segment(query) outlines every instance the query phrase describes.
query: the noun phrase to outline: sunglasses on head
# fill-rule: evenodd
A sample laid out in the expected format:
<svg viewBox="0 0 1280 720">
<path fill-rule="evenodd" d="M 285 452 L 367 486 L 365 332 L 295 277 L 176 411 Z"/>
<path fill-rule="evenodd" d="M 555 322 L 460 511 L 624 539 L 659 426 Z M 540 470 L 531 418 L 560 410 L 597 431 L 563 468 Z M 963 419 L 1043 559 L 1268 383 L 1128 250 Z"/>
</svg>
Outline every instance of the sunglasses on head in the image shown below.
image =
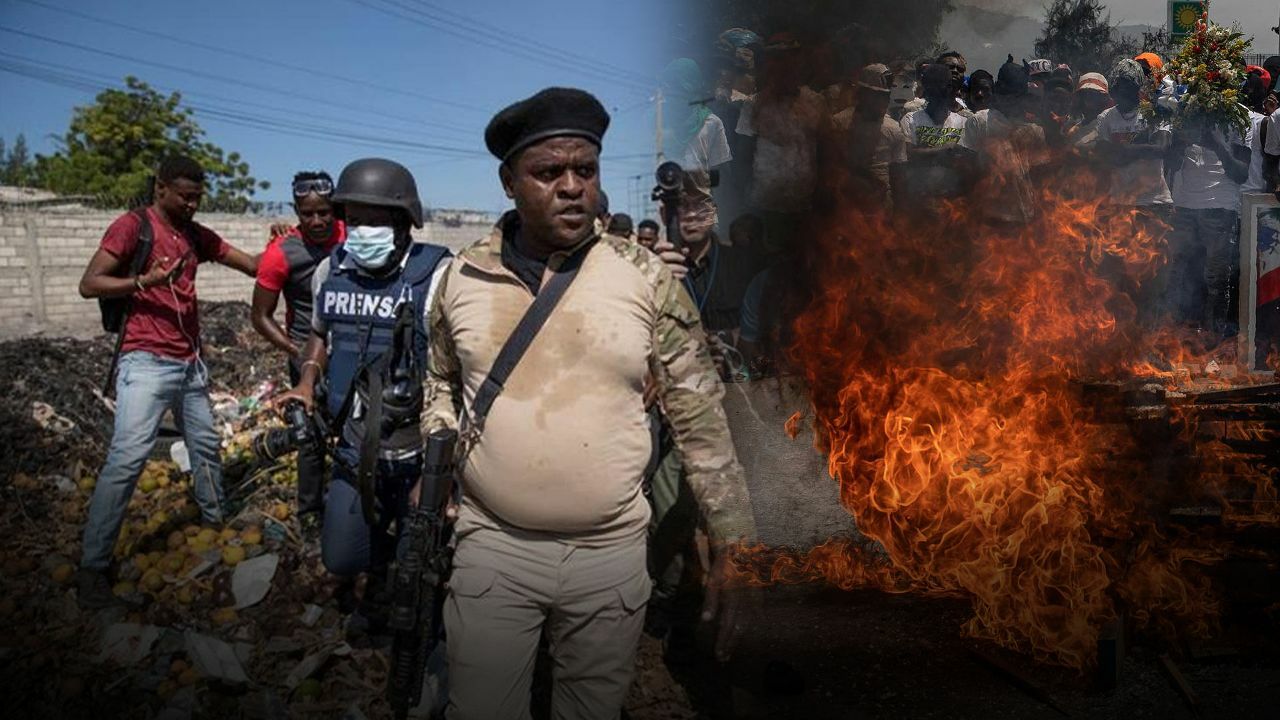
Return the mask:
<svg viewBox="0 0 1280 720">
<path fill-rule="evenodd" d="M 310 179 L 294 182 L 292 188 L 293 195 L 296 197 L 304 197 L 309 194 L 315 193 L 321 196 L 330 196 L 333 192 L 333 185 L 330 180 L 323 178 Z"/>
</svg>

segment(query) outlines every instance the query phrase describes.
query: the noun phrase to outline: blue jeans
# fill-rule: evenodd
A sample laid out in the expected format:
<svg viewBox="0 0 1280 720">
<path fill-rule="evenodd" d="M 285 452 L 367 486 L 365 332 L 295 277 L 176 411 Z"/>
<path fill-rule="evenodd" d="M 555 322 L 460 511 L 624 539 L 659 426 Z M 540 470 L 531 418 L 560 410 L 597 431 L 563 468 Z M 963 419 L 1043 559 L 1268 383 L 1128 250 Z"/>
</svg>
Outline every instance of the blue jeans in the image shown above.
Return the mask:
<svg viewBox="0 0 1280 720">
<path fill-rule="evenodd" d="M 371 526 L 364 517 L 355 473 L 341 462 L 334 463 L 333 480 L 329 486 L 323 509 L 324 515 L 321 540 L 322 562 L 329 571 L 338 576 L 350 576 L 385 566 L 393 559 L 408 510 L 408 493 L 420 477 L 422 465 L 419 457 L 398 461 L 378 461 L 374 485 L 375 499 L 375 523 Z M 344 453 L 340 447 L 338 455 L 352 461 L 356 459 L 353 453 Z"/>
<path fill-rule="evenodd" d="M 81 567 L 105 570 L 109 566 L 122 521 L 137 481 L 153 448 L 164 411 L 172 408 L 177 423 L 183 434 L 191 462 L 194 492 L 203 520 L 216 523 L 223 520 L 222 506 L 224 499 L 219 435 L 215 429 L 208 393 L 207 370 L 202 362 L 177 360 L 134 350 L 120 357 L 116 388 L 117 401 L 111 445 L 92 497 L 83 536 Z"/>
</svg>

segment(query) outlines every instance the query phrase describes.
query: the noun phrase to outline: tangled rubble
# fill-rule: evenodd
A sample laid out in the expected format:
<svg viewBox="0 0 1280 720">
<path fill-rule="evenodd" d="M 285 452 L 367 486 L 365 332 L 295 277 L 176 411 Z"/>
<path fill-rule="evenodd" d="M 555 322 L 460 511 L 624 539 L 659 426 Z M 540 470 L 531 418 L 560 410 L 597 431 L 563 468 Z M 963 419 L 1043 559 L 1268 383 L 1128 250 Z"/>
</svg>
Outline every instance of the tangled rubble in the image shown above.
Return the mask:
<svg viewBox="0 0 1280 720">
<path fill-rule="evenodd" d="M 7 539 L 0 554 L 0 679 L 8 717 L 252 717 L 388 717 L 383 691 L 388 662 L 385 651 L 346 643 L 336 579 L 324 572 L 316 539 L 305 535 L 293 514 L 296 475 L 291 456 L 277 466 L 260 465 L 249 448 L 253 436 L 275 420 L 260 402 L 285 384 L 282 358 L 252 331 L 243 302 L 202 305 L 204 356 L 210 370 L 214 411 L 224 436 L 224 474 L 231 520 L 222 532 L 201 528 L 186 476 L 169 457 L 164 437 L 138 482 L 115 551 L 117 566 L 115 593 L 135 601 L 139 609 L 83 614 L 76 607 L 73 578 L 86 511 L 112 433 L 111 403 L 100 391 L 112 347 L 106 336 L 88 340 L 29 338 L 0 343 L 0 382 L 8 389 L 0 398 L 0 530 Z M 669 681 L 632 694 L 645 708 L 635 717 L 688 717 Z M 665 673 L 654 652 L 642 656 L 641 674 Z"/>
</svg>

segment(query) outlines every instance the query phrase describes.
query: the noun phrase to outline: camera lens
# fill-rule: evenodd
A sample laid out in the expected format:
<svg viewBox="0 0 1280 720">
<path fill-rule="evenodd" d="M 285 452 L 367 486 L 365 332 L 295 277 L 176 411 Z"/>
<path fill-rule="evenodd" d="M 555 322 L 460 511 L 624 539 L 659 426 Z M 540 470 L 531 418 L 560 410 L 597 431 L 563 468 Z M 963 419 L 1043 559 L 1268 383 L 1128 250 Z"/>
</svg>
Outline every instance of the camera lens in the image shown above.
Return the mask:
<svg viewBox="0 0 1280 720">
<path fill-rule="evenodd" d="M 289 429 L 270 429 L 253 439 L 252 445 L 254 453 L 257 457 L 270 461 L 275 461 L 295 450 L 296 446 Z"/>
<path fill-rule="evenodd" d="M 678 163 L 672 161 L 668 161 L 661 164 L 657 169 L 655 174 L 656 182 L 663 190 L 671 191 L 678 190 L 683 180 L 684 171 Z"/>
</svg>

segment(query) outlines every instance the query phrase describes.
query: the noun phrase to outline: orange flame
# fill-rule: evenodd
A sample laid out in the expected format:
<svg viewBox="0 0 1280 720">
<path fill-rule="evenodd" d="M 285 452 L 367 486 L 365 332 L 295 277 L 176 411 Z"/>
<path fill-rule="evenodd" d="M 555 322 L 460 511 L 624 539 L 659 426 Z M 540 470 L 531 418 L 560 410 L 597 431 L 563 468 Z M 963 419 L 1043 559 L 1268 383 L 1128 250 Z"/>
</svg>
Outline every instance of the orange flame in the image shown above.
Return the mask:
<svg viewBox="0 0 1280 720">
<path fill-rule="evenodd" d="M 897 225 L 857 211 L 842 215 L 813 249 L 816 291 L 792 326 L 791 361 L 809 385 L 818 448 L 828 455 L 830 473 L 840 484 L 841 501 L 879 551 L 841 541 L 826 543 L 801 556 L 753 548 L 737 564 L 738 579 L 752 584 L 824 579 L 838 586 L 962 595 L 971 599 L 975 614 L 964 631 L 1063 665 L 1082 669 L 1094 663 L 1100 628 L 1117 616 L 1117 601 L 1138 625 L 1207 634 L 1218 607 L 1201 567 L 1222 556 L 1222 547 L 1189 536 L 1170 536 L 1145 510 L 1150 476 L 1145 449 L 1124 424 L 1101 421 L 1079 389 L 1084 381 L 1139 377 L 1168 386 L 1206 377 L 1205 366 L 1222 351 L 1195 347 L 1174 330 L 1154 329 L 1142 307 L 1149 304 L 1165 252 L 1163 231 L 1101 200 L 1044 193 L 1037 218 L 1023 227 L 987 225 L 969 209 L 950 204 L 948 220 L 927 228 Z M 1270 478 L 1262 478 L 1257 492 L 1276 495 Z M 793 437 L 799 412 L 786 423 Z"/>
</svg>

